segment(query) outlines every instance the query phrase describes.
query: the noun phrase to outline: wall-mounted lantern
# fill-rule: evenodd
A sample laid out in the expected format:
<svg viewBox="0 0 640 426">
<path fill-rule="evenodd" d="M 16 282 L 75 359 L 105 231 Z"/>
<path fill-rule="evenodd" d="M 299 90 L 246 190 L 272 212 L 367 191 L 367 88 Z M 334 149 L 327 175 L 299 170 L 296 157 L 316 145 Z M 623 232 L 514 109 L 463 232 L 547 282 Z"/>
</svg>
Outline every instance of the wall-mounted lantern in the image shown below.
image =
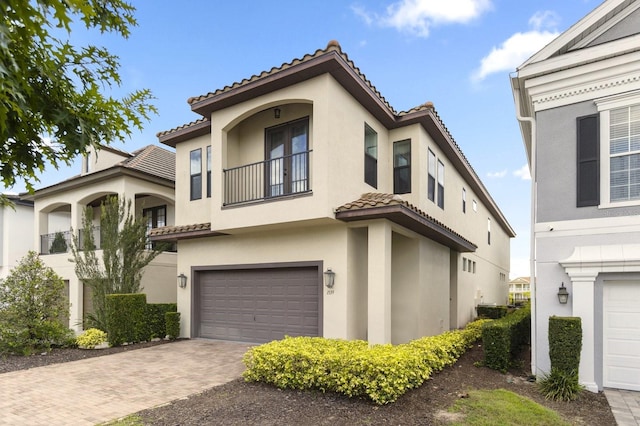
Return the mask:
<svg viewBox="0 0 640 426">
<path fill-rule="evenodd" d="M 564 285 L 563 281 L 560 288 L 559 286 L 559 290 L 557 295 L 560 304 L 567 304 L 569 296 L 569 293 Z"/>
<path fill-rule="evenodd" d="M 331 289 L 334 287 L 335 281 L 335 272 L 333 272 L 331 268 L 327 268 L 327 270 L 323 273 L 324 275 L 324 283 L 327 288 Z"/>
<path fill-rule="evenodd" d="M 187 277 L 185 274 L 181 273 L 177 276 L 178 280 L 178 286 L 181 288 L 186 288 L 187 284 Z"/>
<path fill-rule="evenodd" d="M 281 115 L 281 109 L 277 107 L 275 108 L 274 109 L 274 117 L 275 119 L 279 119 Z"/>
</svg>

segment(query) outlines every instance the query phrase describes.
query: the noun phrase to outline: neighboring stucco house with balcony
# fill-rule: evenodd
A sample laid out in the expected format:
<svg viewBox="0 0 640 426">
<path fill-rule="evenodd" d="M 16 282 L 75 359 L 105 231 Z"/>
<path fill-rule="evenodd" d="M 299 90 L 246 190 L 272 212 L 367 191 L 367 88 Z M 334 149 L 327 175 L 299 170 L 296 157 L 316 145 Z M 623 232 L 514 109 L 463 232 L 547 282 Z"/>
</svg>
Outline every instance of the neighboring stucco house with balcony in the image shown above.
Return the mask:
<svg viewBox="0 0 640 426">
<path fill-rule="evenodd" d="M 509 303 L 521 303 L 530 300 L 531 291 L 530 288 L 530 277 L 519 277 L 509 281 Z"/>
<path fill-rule="evenodd" d="M 34 214 L 29 227 L 35 231 L 31 241 L 45 263 L 52 268 L 67 282 L 68 294 L 71 305 L 69 326 L 76 331 L 82 330 L 82 319 L 84 314 L 91 311 L 90 289 L 82 284 L 75 274 L 75 264 L 71 262 L 71 238 L 82 233 L 83 214 L 86 207 L 92 207 L 96 232 L 95 239 L 99 255 L 100 251 L 100 204 L 109 196 L 131 199 L 135 214 L 144 216 L 149 228 L 174 224 L 175 210 L 175 154 L 158 146 L 151 145 L 129 153 L 105 146 L 98 151 L 93 150 L 83 158 L 81 174 L 77 176 L 37 190 L 31 195 L 23 194 L 23 198 L 32 201 Z M 142 287 L 149 303 L 167 303 L 176 301 L 176 266 L 177 256 L 175 252 L 163 252 L 145 268 L 142 280 Z"/>
<path fill-rule="evenodd" d="M 178 241 L 178 273 L 188 276 L 186 288 L 177 291 L 183 336 L 261 342 L 289 335 L 313 335 L 350 339 L 366 339 L 373 343 L 397 343 L 463 326 L 474 317 L 477 303 L 507 303 L 510 244 L 514 232 L 430 103 L 397 114 L 334 41 L 327 48 L 202 96 L 188 99 L 192 110 L 203 118 L 159 134 L 159 141 L 176 149 L 176 225 L 151 231 L 153 241 Z"/>
<path fill-rule="evenodd" d="M 548 318 L 552 315 L 581 317 L 583 338 L 579 376 L 580 382 L 593 392 L 606 387 L 640 390 L 640 1 L 607 0 L 519 67 L 511 82 L 533 181 L 532 274 L 532 369 L 535 374 L 549 373 Z M 569 293 L 568 303 L 560 304 L 558 294 L 563 285 Z"/>
<path fill-rule="evenodd" d="M 13 206 L 0 206 L 0 238 L 1 242 L 0 251 L 0 279 L 6 278 L 9 273 L 31 249 L 33 250 L 33 201 L 24 200 L 17 196 L 7 194 L 6 196 Z"/>
</svg>

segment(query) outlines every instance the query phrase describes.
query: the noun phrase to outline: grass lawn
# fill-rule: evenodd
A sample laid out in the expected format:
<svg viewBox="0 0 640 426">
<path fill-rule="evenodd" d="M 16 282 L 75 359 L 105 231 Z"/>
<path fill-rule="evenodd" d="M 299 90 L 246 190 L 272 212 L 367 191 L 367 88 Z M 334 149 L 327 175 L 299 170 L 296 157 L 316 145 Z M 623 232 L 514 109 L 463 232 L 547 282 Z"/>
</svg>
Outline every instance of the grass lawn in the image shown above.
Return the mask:
<svg viewBox="0 0 640 426">
<path fill-rule="evenodd" d="M 460 398 L 448 412 L 462 414 L 462 418 L 453 420 L 452 425 L 477 426 L 519 425 L 526 426 L 570 426 L 556 412 L 517 394 L 503 389 L 495 390 L 478 390 L 469 392 L 469 398 Z"/>
</svg>

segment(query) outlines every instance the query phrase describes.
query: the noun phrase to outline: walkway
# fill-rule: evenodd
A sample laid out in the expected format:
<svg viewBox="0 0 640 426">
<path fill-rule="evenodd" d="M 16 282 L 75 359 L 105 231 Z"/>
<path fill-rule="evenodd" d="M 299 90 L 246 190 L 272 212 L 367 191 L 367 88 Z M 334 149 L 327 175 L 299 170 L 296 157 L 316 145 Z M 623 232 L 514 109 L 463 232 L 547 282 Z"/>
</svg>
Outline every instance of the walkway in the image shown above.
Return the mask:
<svg viewBox="0 0 640 426">
<path fill-rule="evenodd" d="M 0 374 L 0 425 L 91 425 L 115 419 L 197 393 L 214 386 L 222 384 L 239 377 L 244 369 L 241 357 L 251 345 L 239 343 L 201 340 L 185 340 L 178 342 L 77 361 Z"/>
<path fill-rule="evenodd" d="M 618 426 L 636 426 L 640 425 L 640 392 L 606 388 L 604 392 L 615 418 Z"/>
</svg>

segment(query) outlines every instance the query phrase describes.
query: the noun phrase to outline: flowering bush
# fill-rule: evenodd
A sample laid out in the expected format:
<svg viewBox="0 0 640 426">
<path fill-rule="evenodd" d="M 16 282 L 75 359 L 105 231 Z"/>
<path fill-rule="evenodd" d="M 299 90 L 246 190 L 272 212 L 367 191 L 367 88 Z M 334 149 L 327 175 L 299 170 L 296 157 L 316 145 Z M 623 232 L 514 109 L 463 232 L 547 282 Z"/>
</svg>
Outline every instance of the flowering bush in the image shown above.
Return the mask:
<svg viewBox="0 0 640 426">
<path fill-rule="evenodd" d="M 76 342 L 79 347 L 87 349 L 92 349 L 101 344 L 107 341 L 107 334 L 101 330 L 94 328 L 90 328 L 76 338 Z"/>
<path fill-rule="evenodd" d="M 366 396 L 378 404 L 394 402 L 409 389 L 418 387 L 431 376 L 432 372 L 441 370 L 446 366 L 453 364 L 481 335 L 482 324 L 491 320 L 478 320 L 467 325 L 466 329 L 446 332 L 440 335 L 421 338 L 405 344 L 397 345 L 390 344 L 369 346 L 368 342 L 360 340 L 349 341 L 316 337 L 289 337 L 249 349 L 243 360 L 248 369 L 243 374 L 245 380 L 267 382 L 280 388 L 309 389 L 337 392 L 350 396 Z"/>
</svg>

